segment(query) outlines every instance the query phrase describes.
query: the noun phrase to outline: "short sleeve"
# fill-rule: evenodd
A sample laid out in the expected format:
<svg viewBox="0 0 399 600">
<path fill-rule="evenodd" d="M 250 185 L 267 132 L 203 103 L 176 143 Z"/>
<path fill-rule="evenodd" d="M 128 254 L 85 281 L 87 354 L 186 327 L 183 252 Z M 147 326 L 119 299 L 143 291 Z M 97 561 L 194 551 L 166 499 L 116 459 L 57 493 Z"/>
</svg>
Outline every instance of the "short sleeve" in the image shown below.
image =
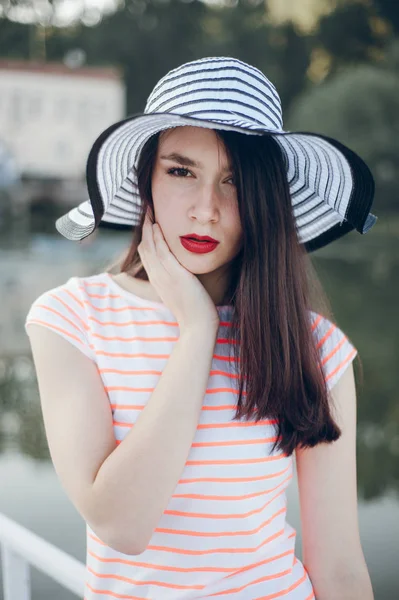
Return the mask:
<svg viewBox="0 0 399 600">
<path fill-rule="evenodd" d="M 314 334 L 317 348 L 318 349 L 324 374 L 328 389 L 331 390 L 357 355 L 357 350 L 349 340 L 342 330 L 331 321 L 319 314 L 312 312 L 311 314 L 312 330 Z"/>
<path fill-rule="evenodd" d="M 39 324 L 50 329 L 61 336 L 76 347 L 83 353 L 95 362 L 95 354 L 92 345 L 89 340 L 89 327 L 87 323 L 87 317 L 83 300 L 80 296 L 79 281 L 77 276 L 68 280 L 65 284 L 45 292 L 34 301 L 30 308 L 25 321 L 25 330 L 29 338 L 29 330 L 26 326 L 31 323 Z"/>
</svg>

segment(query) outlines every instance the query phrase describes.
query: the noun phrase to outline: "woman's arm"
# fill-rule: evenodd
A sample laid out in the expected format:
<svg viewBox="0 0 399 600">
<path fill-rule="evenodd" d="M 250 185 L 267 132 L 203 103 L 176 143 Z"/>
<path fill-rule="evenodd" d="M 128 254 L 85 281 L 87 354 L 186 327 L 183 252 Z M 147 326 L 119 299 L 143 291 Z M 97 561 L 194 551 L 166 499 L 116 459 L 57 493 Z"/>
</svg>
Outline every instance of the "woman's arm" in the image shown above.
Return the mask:
<svg viewBox="0 0 399 600">
<path fill-rule="evenodd" d="M 297 449 L 296 456 L 302 535 L 303 563 L 312 582 L 317 600 L 374 600 L 373 591 L 361 544 L 358 523 L 357 500 L 356 443 L 356 393 L 353 369 L 351 363 L 331 391 L 332 401 L 332 413 L 343 434 L 336 442 L 320 444 L 313 448 Z"/>
<path fill-rule="evenodd" d="M 103 542 L 123 553 L 136 554 L 143 552 L 180 478 L 195 435 L 208 382 L 217 335 L 215 328 L 202 326 L 182 332 L 150 397 L 136 422 L 120 445 L 116 445 L 112 424 L 112 414 L 107 394 L 95 363 L 59 335 L 40 325 L 29 325 L 31 345 L 37 374 L 43 415 L 51 457 L 56 471 L 67 494 L 82 516 Z"/>
</svg>

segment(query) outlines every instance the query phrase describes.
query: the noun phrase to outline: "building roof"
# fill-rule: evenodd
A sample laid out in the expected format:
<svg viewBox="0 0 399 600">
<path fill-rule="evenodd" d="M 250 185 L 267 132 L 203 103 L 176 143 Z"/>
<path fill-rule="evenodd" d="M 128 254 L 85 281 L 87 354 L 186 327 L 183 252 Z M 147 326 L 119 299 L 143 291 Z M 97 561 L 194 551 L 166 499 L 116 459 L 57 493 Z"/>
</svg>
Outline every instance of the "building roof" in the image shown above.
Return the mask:
<svg viewBox="0 0 399 600">
<path fill-rule="evenodd" d="M 60 75 L 66 75 L 89 78 L 90 77 L 104 79 L 121 80 L 123 75 L 122 69 L 115 67 L 92 67 L 90 66 L 71 68 L 62 63 L 33 61 L 0 59 L 0 70 L 15 71 L 22 71 L 34 73 L 42 73 Z"/>
</svg>

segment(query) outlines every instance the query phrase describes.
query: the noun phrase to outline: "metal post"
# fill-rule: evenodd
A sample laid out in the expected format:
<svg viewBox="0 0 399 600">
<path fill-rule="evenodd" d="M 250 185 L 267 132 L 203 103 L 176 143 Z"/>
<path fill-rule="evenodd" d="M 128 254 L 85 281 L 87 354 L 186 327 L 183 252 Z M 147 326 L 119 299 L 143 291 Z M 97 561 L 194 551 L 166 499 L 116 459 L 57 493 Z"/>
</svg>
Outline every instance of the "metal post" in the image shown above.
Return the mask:
<svg viewBox="0 0 399 600">
<path fill-rule="evenodd" d="M 27 561 L 22 557 L 11 550 L 6 544 L 1 543 L 2 555 L 3 589 L 4 600 L 31 600 L 31 590 L 30 567 Z"/>
</svg>

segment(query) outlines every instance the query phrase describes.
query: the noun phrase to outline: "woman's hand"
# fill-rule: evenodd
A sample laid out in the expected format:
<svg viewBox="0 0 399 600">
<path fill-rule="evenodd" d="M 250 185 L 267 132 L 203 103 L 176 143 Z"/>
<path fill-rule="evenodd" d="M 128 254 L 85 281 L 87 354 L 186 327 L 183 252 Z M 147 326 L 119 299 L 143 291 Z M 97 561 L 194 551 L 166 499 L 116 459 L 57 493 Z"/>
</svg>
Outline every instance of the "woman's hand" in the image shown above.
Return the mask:
<svg viewBox="0 0 399 600">
<path fill-rule="evenodd" d="M 213 328 L 214 333 L 217 333 L 220 321 L 216 306 L 204 287 L 196 276 L 183 267 L 170 250 L 166 242 L 161 229 L 157 223 L 152 223 L 147 211 L 143 226 L 142 239 L 137 249 L 150 282 L 164 303 L 174 314 L 181 330 L 206 327 Z"/>
</svg>

